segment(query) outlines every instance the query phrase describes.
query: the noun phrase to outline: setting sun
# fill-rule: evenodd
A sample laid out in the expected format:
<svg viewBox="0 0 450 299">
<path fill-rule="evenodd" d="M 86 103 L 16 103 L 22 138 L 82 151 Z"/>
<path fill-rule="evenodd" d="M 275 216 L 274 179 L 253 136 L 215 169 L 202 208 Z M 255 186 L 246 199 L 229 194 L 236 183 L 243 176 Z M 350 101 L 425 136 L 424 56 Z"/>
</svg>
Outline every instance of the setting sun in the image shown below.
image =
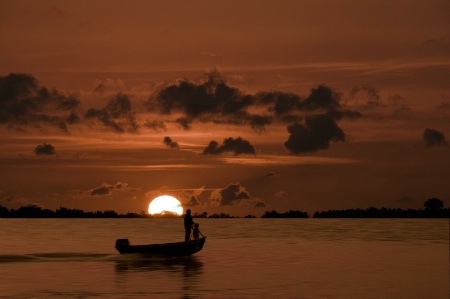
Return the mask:
<svg viewBox="0 0 450 299">
<path fill-rule="evenodd" d="M 180 201 L 178 200 L 174 197 L 166 195 L 162 195 L 164 196 L 155 197 L 149 205 L 148 209 L 148 213 L 152 215 L 158 214 L 162 215 L 167 214 L 171 214 L 182 215 L 183 213 L 183 208 L 181 205 Z"/>
</svg>

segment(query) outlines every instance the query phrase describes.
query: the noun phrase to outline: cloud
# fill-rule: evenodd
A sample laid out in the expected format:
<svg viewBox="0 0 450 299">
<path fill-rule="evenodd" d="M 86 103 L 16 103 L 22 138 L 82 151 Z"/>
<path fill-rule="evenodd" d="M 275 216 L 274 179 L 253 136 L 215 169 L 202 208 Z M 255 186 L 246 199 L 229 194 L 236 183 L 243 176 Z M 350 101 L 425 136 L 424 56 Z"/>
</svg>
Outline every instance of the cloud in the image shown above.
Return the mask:
<svg viewBox="0 0 450 299">
<path fill-rule="evenodd" d="M 207 74 L 207 78 L 199 82 L 184 80 L 158 87 L 157 91 L 145 102 L 146 111 L 139 111 L 140 107 L 134 108 L 130 96 L 119 92 L 111 97 L 105 106 L 82 110 L 77 99 L 71 96 L 66 96 L 59 91 L 42 88 L 33 76 L 22 74 L 12 74 L 0 78 L 1 99 L 0 104 L 0 123 L 11 124 L 48 124 L 59 128 L 64 131 L 68 131 L 68 126 L 86 121 L 90 125 L 101 125 L 117 133 L 139 133 L 141 128 L 147 128 L 157 132 L 166 131 L 165 121 L 174 121 L 185 130 L 193 129 L 194 122 L 243 126 L 248 126 L 258 133 L 265 131 L 267 126 L 281 123 L 289 125 L 290 140 L 286 141 L 286 148 L 294 154 L 328 148 L 330 140 L 345 140 L 343 132 L 336 123 L 345 118 L 356 119 L 362 116 L 359 112 L 343 109 L 340 103 L 341 95 L 326 85 L 319 85 L 311 89 L 308 96 L 303 97 L 296 94 L 278 91 L 262 92 L 247 94 L 226 83 L 219 72 L 213 71 Z M 227 138 L 222 145 L 213 140 L 204 150 L 204 154 L 221 154 L 225 152 L 232 152 L 236 155 L 243 154 L 255 154 L 255 149 L 249 142 L 240 138 Z M 97 80 L 94 94 L 104 93 L 105 88 L 112 91 L 123 87 L 123 81 L 107 79 L 102 81 Z M 166 120 L 146 120 L 138 118 L 146 112 L 156 113 L 163 117 L 174 118 Z M 299 146 L 294 140 L 300 139 L 303 145 Z M 292 136 L 301 132 L 302 136 Z M 325 134 L 332 134 L 328 139 Z M 325 133 L 320 129 L 326 129 Z M 329 131 L 334 130 L 334 134 Z"/>
<path fill-rule="evenodd" d="M 164 122 L 163 121 L 159 121 L 153 120 L 155 121 L 146 120 L 143 125 L 148 128 L 152 129 L 157 132 L 166 131 L 166 127 Z"/>
<path fill-rule="evenodd" d="M 256 97 L 258 105 L 267 106 L 267 110 L 274 113 L 276 117 L 284 119 L 295 120 L 299 117 L 295 116 L 294 112 L 300 110 L 302 106 L 302 102 L 301 97 L 297 95 L 292 93 L 286 93 L 278 91 L 274 91 L 272 92 L 261 92 L 256 94 Z"/>
<path fill-rule="evenodd" d="M 224 206 L 237 204 L 244 200 L 253 200 L 253 197 L 247 192 L 243 186 L 241 186 L 239 182 L 235 183 L 236 184 L 231 184 L 227 187 L 223 189 L 214 190 L 211 194 L 211 199 L 220 203 L 221 206 Z"/>
<path fill-rule="evenodd" d="M 374 109 L 383 106 L 383 105 L 379 91 L 376 89 L 367 85 L 366 85 L 359 87 L 355 87 L 350 93 L 351 96 L 354 101 L 356 100 L 360 105 L 362 108 L 367 109 Z"/>
<path fill-rule="evenodd" d="M 109 195 L 114 191 L 119 191 L 117 190 L 124 191 L 128 189 L 129 189 L 128 184 L 126 183 L 121 182 L 117 182 L 114 184 L 109 184 L 105 183 L 98 187 L 90 190 L 89 194 L 93 196 L 102 196 Z"/>
<path fill-rule="evenodd" d="M 91 108 L 85 113 L 85 119 L 96 119 L 100 121 L 104 126 L 108 127 L 114 131 L 120 133 L 126 132 L 133 133 L 137 133 L 139 128 L 137 120 L 134 113 L 131 112 L 132 106 L 131 101 L 127 95 L 121 93 L 117 93 L 112 99 L 111 98 L 105 107 L 101 109 Z"/>
<path fill-rule="evenodd" d="M 181 198 L 185 206 L 192 207 L 200 205 L 200 196 L 204 193 L 206 189 L 205 186 L 199 187 L 201 188 L 190 190 L 182 190 L 178 195 L 179 198 Z"/>
<path fill-rule="evenodd" d="M 56 154 L 55 147 L 50 144 L 44 143 L 41 145 L 37 145 L 35 149 L 34 148 L 34 153 L 37 155 L 52 155 Z"/>
<path fill-rule="evenodd" d="M 190 130 L 191 128 L 192 119 L 191 118 L 181 117 L 179 118 L 178 118 L 174 121 L 177 123 L 185 130 Z"/>
<path fill-rule="evenodd" d="M 445 146 L 447 145 L 445 137 L 443 133 L 434 129 L 430 129 L 428 128 L 424 130 L 423 135 L 423 140 L 428 147 L 437 146 Z"/>
<path fill-rule="evenodd" d="M 327 110 L 336 110 L 340 108 L 340 94 L 334 91 L 329 87 L 325 85 L 320 85 L 317 87 L 311 89 L 310 94 L 301 104 L 302 109 L 311 111 L 312 110 L 326 109 Z"/>
<path fill-rule="evenodd" d="M 256 154 L 256 151 L 253 145 L 250 144 L 250 142 L 239 137 L 235 139 L 231 137 L 224 139 L 223 144 L 219 146 L 219 144 L 215 141 L 213 139 L 203 151 L 203 154 L 207 155 L 208 154 L 215 154 L 213 155 L 221 154 L 225 152 L 233 152 L 235 156 L 242 154 Z"/>
<path fill-rule="evenodd" d="M 286 148 L 294 155 L 309 152 L 313 152 L 321 149 L 325 149 L 329 148 L 329 143 L 332 141 L 345 141 L 345 134 L 341 128 L 337 124 L 335 120 L 336 116 L 331 113 L 324 114 L 320 114 L 307 117 L 304 124 L 295 123 L 287 127 L 287 129 L 290 134 L 289 138 L 284 144 Z"/>
<path fill-rule="evenodd" d="M 179 148 L 179 147 L 178 143 L 174 141 L 168 136 L 166 136 L 163 141 L 168 147 L 173 148 Z"/>
<path fill-rule="evenodd" d="M 244 93 L 237 89 L 229 86 L 216 70 L 208 74 L 207 80 L 197 83 L 185 80 L 163 87 L 152 97 L 146 103 L 148 110 L 168 115 L 177 114 L 176 122 L 186 130 L 190 130 L 195 121 L 201 122 L 222 123 L 237 125 L 247 125 L 257 132 L 262 132 L 269 125 L 276 121 L 289 124 L 288 130 L 291 135 L 285 145 L 288 150 L 294 154 L 328 148 L 330 141 L 345 141 L 345 135 L 343 131 L 336 123 L 342 119 L 357 119 L 361 117 L 361 112 L 343 109 L 340 103 L 341 95 L 326 85 L 319 85 L 311 89 L 309 95 L 303 98 L 297 94 L 278 91 L 264 92 L 259 92 L 253 95 Z M 255 154 L 254 148 L 248 141 L 229 138 L 225 140 L 223 146 L 213 139 L 204 150 L 203 154 L 220 154 L 227 151 L 237 154 L 247 153 Z M 364 87 L 364 92 L 370 94 L 374 103 L 380 99 L 377 91 L 368 87 Z"/>
<path fill-rule="evenodd" d="M 64 113 L 75 111 L 79 106 L 79 101 L 74 95 L 68 96 L 55 89 L 51 90 L 41 86 L 33 76 L 26 74 L 12 73 L 8 75 L 0 78 L 0 124 L 15 125 L 48 125 L 56 127 L 67 132 L 66 119 Z"/>
<path fill-rule="evenodd" d="M 178 83 L 166 86 L 162 88 L 152 97 L 147 102 L 147 107 L 149 111 L 155 112 L 167 115 L 175 113 L 180 113 L 184 116 L 178 118 L 176 122 L 180 124 L 186 130 L 191 129 L 191 125 L 194 121 L 232 124 L 237 125 L 248 124 L 257 131 L 262 131 L 266 125 L 271 124 L 271 116 L 255 114 L 249 112 L 249 108 L 255 105 L 255 96 L 245 94 L 236 88 L 229 86 L 216 70 L 207 74 L 207 80 L 201 83 L 196 83 L 186 80 L 179 81 Z"/>
</svg>

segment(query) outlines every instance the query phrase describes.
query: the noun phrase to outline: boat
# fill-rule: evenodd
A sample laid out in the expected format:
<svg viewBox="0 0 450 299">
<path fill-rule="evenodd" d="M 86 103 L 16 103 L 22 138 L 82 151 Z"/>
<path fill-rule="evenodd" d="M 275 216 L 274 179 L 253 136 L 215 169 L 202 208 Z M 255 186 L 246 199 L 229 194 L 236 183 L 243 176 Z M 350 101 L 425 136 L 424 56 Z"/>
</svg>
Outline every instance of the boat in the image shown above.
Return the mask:
<svg viewBox="0 0 450 299">
<path fill-rule="evenodd" d="M 147 256 L 169 256 L 173 257 L 188 256 L 196 253 L 202 250 L 207 236 L 203 236 L 200 238 L 191 240 L 187 242 L 180 242 L 160 244 L 138 245 L 131 245 L 128 239 L 117 239 L 115 244 L 115 248 L 119 251 L 120 254 L 128 254 L 132 253 L 137 254 L 143 254 Z"/>
</svg>

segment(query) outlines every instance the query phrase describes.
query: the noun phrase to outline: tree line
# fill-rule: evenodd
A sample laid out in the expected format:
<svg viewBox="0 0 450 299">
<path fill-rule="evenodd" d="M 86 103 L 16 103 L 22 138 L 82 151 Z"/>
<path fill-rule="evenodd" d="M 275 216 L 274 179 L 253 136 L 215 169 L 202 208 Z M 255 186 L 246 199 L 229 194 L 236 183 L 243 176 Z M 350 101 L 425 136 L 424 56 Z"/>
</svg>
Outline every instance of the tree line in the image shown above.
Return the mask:
<svg viewBox="0 0 450 299">
<path fill-rule="evenodd" d="M 318 211 L 313 214 L 312 218 L 450 218 L 450 208 L 444 208 L 443 203 L 440 199 L 434 198 L 430 198 L 424 204 L 424 209 L 406 209 L 408 210 L 399 209 L 377 208 L 371 207 L 367 209 L 354 209 L 338 210 Z M 166 211 L 163 215 L 149 215 L 144 212 L 136 213 L 119 214 L 112 210 L 91 212 L 87 212 L 77 209 L 70 209 L 63 207 L 55 210 L 43 209 L 36 205 L 30 205 L 21 207 L 17 209 L 8 209 L 0 205 L 0 218 L 164 218 L 183 217 Z M 260 218 L 310 218 L 309 213 L 297 210 L 290 210 L 286 212 L 280 212 L 274 210 L 265 212 Z M 193 214 L 193 218 L 257 218 L 253 215 L 248 215 L 244 217 L 240 217 L 222 213 L 217 213 L 209 215 L 207 212 Z"/>
</svg>

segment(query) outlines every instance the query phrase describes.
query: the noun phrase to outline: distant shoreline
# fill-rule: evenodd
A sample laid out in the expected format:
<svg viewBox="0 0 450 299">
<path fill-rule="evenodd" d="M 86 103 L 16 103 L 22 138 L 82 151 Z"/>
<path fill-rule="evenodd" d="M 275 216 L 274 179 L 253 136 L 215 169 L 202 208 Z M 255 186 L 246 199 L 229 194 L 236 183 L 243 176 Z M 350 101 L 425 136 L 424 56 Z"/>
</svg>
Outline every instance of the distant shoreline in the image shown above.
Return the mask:
<svg viewBox="0 0 450 299">
<path fill-rule="evenodd" d="M 392 209 L 382 208 L 380 209 L 371 207 L 367 209 L 353 209 L 339 210 L 317 211 L 311 216 L 305 212 L 296 210 L 292 210 L 285 212 L 267 211 L 259 217 L 252 215 L 242 216 L 235 216 L 222 213 L 209 215 L 205 212 L 192 214 L 194 218 L 213 218 L 217 219 L 230 218 L 450 218 L 450 208 L 429 208 L 416 210 L 412 209 L 402 210 L 404 209 Z M 135 213 L 119 214 L 113 210 L 105 211 L 87 212 L 77 209 L 69 209 L 62 207 L 54 211 L 47 209 L 43 209 L 35 205 L 31 205 L 14 209 L 10 209 L 0 206 L 0 218 L 85 218 L 89 219 L 98 218 L 179 218 L 184 217 L 169 213 L 162 215 L 150 215 L 143 212 L 139 213 Z"/>
</svg>

